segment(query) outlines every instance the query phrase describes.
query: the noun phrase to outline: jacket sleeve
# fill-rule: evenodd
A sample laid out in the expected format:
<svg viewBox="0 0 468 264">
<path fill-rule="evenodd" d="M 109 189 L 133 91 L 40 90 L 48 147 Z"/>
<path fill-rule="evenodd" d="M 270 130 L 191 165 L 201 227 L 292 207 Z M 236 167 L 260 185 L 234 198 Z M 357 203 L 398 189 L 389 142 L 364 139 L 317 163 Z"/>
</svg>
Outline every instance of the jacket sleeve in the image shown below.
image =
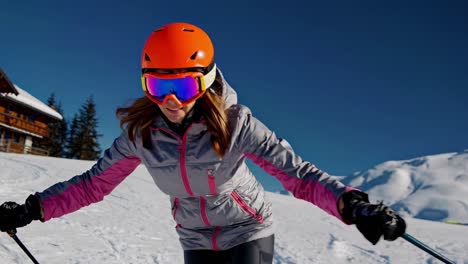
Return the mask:
<svg viewBox="0 0 468 264">
<path fill-rule="evenodd" d="M 281 182 L 285 189 L 292 193 L 295 197 L 312 203 L 347 224 L 349 224 L 341 215 L 338 209 L 338 198 L 345 192 L 352 190 L 353 188 L 346 186 L 335 178 L 298 156 L 287 141 L 278 137 L 257 119 L 253 117 L 248 109 L 244 108 L 238 116 L 239 127 L 237 145 L 241 152 L 269 174 L 275 177 Z"/>
<path fill-rule="evenodd" d="M 123 132 L 113 143 L 111 147 L 105 151 L 103 155 L 91 169 L 66 181 L 58 183 L 41 192 L 35 194 L 40 198 L 43 214 L 43 222 L 75 211 L 83 207 L 100 201 L 128 176 L 141 162 L 140 158 L 135 155 L 135 144 L 128 139 L 126 132 Z"/>
</svg>

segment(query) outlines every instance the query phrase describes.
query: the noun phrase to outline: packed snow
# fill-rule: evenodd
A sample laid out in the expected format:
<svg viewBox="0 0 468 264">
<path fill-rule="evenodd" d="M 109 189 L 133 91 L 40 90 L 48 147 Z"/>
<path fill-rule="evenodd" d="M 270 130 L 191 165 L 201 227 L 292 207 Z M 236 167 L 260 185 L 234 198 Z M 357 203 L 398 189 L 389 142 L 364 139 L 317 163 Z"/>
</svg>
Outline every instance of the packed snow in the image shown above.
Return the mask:
<svg viewBox="0 0 468 264">
<path fill-rule="evenodd" d="M 30 250 L 40 263 L 166 263 L 170 264 L 183 263 L 183 253 L 179 244 L 170 212 L 168 197 L 157 189 L 144 167 L 140 166 L 129 177 L 101 202 L 84 208 L 74 213 L 43 223 L 36 221 L 26 227 L 19 229 L 17 235 Z M 268 198 L 272 201 L 276 228 L 274 263 L 420 263 L 440 263 L 436 259 L 401 238 L 393 242 L 381 241 L 374 247 L 352 226 L 347 226 L 309 203 L 287 196 L 268 192 Z M 15 154 L 0 153 L 0 201 L 15 201 L 21 204 L 30 193 L 40 191 L 57 182 L 66 180 L 90 168 L 93 162 Z M 457 263 L 468 264 L 468 227 L 406 217 L 408 225 L 407 232 Z M 29 259 L 13 240 L 6 235 L 0 235 L 0 263 L 30 263 Z M 451 188 L 445 193 L 428 193 L 431 188 L 425 188 L 422 195 L 441 197 L 450 196 Z M 403 197 L 405 193 L 396 193 L 393 202 Z M 399 183 L 408 183 L 407 177 Z M 392 189 L 396 192 L 399 188 L 393 185 Z M 414 195 L 421 191 L 416 189 Z"/>
</svg>

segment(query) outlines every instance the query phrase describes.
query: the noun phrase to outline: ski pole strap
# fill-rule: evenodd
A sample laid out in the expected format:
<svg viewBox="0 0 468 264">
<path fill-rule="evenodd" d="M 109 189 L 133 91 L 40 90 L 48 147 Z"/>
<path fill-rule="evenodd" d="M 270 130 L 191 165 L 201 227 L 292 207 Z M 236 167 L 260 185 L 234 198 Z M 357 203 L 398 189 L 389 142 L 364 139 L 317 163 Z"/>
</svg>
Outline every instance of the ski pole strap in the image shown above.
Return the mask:
<svg viewBox="0 0 468 264">
<path fill-rule="evenodd" d="M 8 235 L 14 239 L 15 241 L 28 256 L 34 264 L 39 264 L 39 263 L 29 251 L 16 235 L 16 229 L 12 230 L 7 231 Z"/>
<path fill-rule="evenodd" d="M 433 249 L 429 247 L 409 234 L 406 233 L 402 235 L 403 238 L 414 245 L 428 253 L 441 261 L 448 264 L 456 264 L 453 261 L 442 255 Z"/>
</svg>

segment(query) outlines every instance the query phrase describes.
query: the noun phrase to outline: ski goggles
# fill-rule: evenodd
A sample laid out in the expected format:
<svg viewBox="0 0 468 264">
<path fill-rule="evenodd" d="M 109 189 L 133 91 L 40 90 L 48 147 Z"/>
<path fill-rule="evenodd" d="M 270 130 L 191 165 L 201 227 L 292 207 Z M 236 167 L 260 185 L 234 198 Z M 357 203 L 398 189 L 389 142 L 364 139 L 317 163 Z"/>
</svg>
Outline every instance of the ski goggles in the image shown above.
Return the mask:
<svg viewBox="0 0 468 264">
<path fill-rule="evenodd" d="M 165 105 L 168 100 L 172 99 L 181 106 L 184 106 L 196 100 L 202 96 L 208 87 L 212 85 L 216 76 L 216 65 L 213 65 L 213 68 L 205 75 L 201 72 L 190 72 L 171 74 L 164 74 L 152 72 L 143 73 L 141 80 L 143 89 L 148 98 L 159 105 Z"/>
</svg>

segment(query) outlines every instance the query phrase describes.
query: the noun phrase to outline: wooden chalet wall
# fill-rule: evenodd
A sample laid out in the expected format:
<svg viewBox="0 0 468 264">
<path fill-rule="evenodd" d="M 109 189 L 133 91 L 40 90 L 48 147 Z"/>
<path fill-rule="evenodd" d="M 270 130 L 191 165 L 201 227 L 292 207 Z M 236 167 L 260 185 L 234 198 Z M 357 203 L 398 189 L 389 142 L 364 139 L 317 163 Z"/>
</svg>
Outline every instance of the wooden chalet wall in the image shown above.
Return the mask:
<svg viewBox="0 0 468 264">
<path fill-rule="evenodd" d="M 36 134 L 42 137 L 48 137 L 49 133 L 47 127 L 47 122 L 53 121 L 44 115 L 34 111 L 31 109 L 15 103 L 4 98 L 0 98 L 0 122 L 19 129 Z"/>
</svg>

